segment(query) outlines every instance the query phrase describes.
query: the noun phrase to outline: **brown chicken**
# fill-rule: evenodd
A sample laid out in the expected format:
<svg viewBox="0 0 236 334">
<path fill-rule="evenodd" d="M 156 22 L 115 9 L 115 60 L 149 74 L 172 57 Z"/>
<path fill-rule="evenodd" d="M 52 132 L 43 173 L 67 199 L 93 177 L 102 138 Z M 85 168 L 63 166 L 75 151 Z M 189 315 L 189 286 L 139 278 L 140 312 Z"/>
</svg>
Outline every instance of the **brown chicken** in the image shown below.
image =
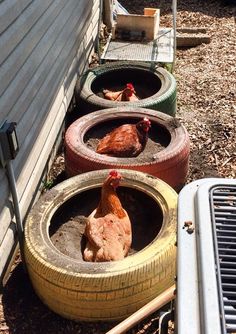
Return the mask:
<svg viewBox="0 0 236 334">
<path fill-rule="evenodd" d="M 111 171 L 102 186 L 100 202 L 97 208 L 89 216 L 86 224 L 85 233 L 87 240 L 86 247 L 84 251 L 84 261 L 97 262 L 121 260 L 127 255 L 131 245 L 132 239 L 131 223 L 128 215 L 122 206 L 115 189 L 120 185 L 121 175 L 116 171 Z"/>
<path fill-rule="evenodd" d="M 109 133 L 103 138 L 99 142 L 96 151 L 97 153 L 117 157 L 135 157 L 139 155 L 144 149 L 146 145 L 148 138 L 148 132 L 151 126 L 150 120 L 146 116 L 142 120 L 135 124 L 125 124 L 120 126 Z"/>
<path fill-rule="evenodd" d="M 107 90 L 103 90 L 103 92 L 105 99 L 111 100 L 114 101 L 135 101 L 139 100 L 137 96 L 136 95 L 135 96 L 136 92 L 133 85 L 131 83 L 127 83 L 125 88 L 123 90 L 115 92 L 113 91 Z"/>
</svg>

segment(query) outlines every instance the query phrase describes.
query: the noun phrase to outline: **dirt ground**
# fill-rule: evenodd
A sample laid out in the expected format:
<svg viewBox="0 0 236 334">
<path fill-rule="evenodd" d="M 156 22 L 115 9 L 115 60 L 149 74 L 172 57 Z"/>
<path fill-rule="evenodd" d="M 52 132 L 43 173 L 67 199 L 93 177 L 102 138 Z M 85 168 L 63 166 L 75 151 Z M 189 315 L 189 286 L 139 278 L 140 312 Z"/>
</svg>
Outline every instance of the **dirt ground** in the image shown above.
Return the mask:
<svg viewBox="0 0 236 334">
<path fill-rule="evenodd" d="M 63 212 L 54 215 L 49 230 L 52 242 L 62 253 L 78 260 L 82 260 L 82 254 L 85 247 L 85 242 L 84 232 L 86 221 L 86 217 L 97 207 L 100 196 L 100 189 L 93 189 L 73 197 L 73 198 L 64 205 Z M 141 192 L 136 190 L 122 187 L 117 189 L 118 195 L 124 209 L 128 212 L 132 227 L 132 245 L 129 251 L 129 255 L 136 253 L 152 242 L 155 237 L 159 232 L 161 228 L 163 217 L 162 213 L 160 209 L 152 198 Z M 140 205 L 140 203 L 145 203 L 145 205 Z"/>
<path fill-rule="evenodd" d="M 188 178 L 188 182 L 205 177 L 219 177 L 236 178 L 236 134 L 235 130 L 236 122 L 236 68 L 235 64 L 236 44 L 236 23 L 235 18 L 236 6 L 224 6 L 220 0 L 178 0 L 177 27 L 206 27 L 207 32 L 211 37 L 211 44 L 202 44 L 196 47 L 178 50 L 174 72 L 177 82 L 177 117 L 188 130 L 191 142 L 190 166 Z M 50 311 L 38 298 L 34 292 L 27 276 L 22 267 L 19 257 L 15 263 L 10 277 L 0 297 L 0 334 L 37 334 L 41 333 L 54 334 L 74 334 L 103 334 L 115 325 L 110 323 L 88 323 L 68 321 Z M 161 9 L 161 26 L 171 26 L 170 1 L 149 1 L 137 0 L 133 1 L 121 0 L 122 5 L 131 13 L 142 13 L 144 7 L 156 7 Z M 127 334 L 153 334 L 158 333 L 158 315 L 154 314 L 127 332 Z M 59 154 L 54 163 L 46 188 L 62 175 L 64 170 L 63 154 Z"/>
</svg>

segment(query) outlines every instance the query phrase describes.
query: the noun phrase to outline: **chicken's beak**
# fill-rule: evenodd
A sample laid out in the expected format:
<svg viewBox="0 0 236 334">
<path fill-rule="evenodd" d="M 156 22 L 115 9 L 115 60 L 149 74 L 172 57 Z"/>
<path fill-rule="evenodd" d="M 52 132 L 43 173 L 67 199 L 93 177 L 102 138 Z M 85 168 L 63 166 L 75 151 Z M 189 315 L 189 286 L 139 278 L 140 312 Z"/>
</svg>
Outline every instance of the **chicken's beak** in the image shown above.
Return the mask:
<svg viewBox="0 0 236 334">
<path fill-rule="evenodd" d="M 150 128 L 150 126 L 146 126 L 143 128 L 145 132 L 148 132 Z"/>
<path fill-rule="evenodd" d="M 111 184 L 114 189 L 116 189 L 120 184 L 120 179 L 122 178 L 120 178 L 112 180 Z"/>
</svg>

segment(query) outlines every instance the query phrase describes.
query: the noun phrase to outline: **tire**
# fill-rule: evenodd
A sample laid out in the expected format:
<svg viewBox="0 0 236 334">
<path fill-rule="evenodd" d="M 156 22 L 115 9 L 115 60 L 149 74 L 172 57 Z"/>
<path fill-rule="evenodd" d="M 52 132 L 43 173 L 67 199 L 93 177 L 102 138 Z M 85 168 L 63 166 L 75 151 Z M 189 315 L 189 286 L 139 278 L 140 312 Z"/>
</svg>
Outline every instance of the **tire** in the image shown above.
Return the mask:
<svg viewBox="0 0 236 334">
<path fill-rule="evenodd" d="M 50 309 L 68 319 L 90 321 L 120 320 L 131 314 L 174 284 L 174 279 L 176 267 L 175 259 L 176 255 L 176 217 L 177 195 L 170 187 L 160 180 L 143 173 L 124 170 L 121 171 L 123 178 L 121 186 L 136 189 L 151 197 L 161 209 L 163 214 L 163 221 L 160 231 L 151 243 L 136 253 L 131 255 L 120 261 L 93 263 L 76 260 L 61 253 L 52 243 L 49 237 L 49 228 L 53 215 L 59 210 L 65 202 L 81 192 L 101 186 L 109 170 L 103 170 L 83 174 L 69 179 L 56 186 L 41 197 L 28 216 L 25 227 L 25 244 L 24 251 L 26 264 L 33 287 L 40 298 Z"/>
<path fill-rule="evenodd" d="M 114 62 L 116 63 L 105 64 L 89 70 L 85 74 L 76 84 L 75 93 L 78 104 L 80 106 L 79 111 L 83 110 L 84 114 L 101 109 L 116 107 L 137 107 L 148 108 L 159 111 L 174 116 L 176 112 L 176 81 L 172 74 L 163 68 L 160 67 L 153 69 L 148 64 L 135 62 L 130 63 L 126 62 Z M 122 88 L 128 82 L 132 82 L 136 89 L 137 95 L 142 97 L 139 101 L 131 102 L 121 102 L 107 100 L 97 94 L 103 89 L 111 89 L 115 86 Z M 146 90 L 144 94 L 144 89 Z"/>
<path fill-rule="evenodd" d="M 67 130 L 65 136 L 65 160 L 66 172 L 68 176 L 73 176 L 83 172 L 101 169 L 112 168 L 121 168 L 137 170 L 150 174 L 159 178 L 167 183 L 177 191 L 181 189 L 185 183 L 188 173 L 190 146 L 189 136 L 186 130 L 175 118 L 160 112 L 142 108 L 138 109 L 126 108 L 112 108 L 98 111 L 82 117 L 75 121 Z M 156 124 L 164 128 L 170 139 L 168 146 L 156 154 L 153 161 L 143 162 L 138 163 L 136 158 L 119 158 L 98 154 L 93 150 L 86 146 L 84 139 L 89 130 L 99 124 L 100 127 L 104 121 L 125 119 L 124 123 L 128 123 L 135 118 L 142 118 L 148 116 L 152 124 Z"/>
</svg>

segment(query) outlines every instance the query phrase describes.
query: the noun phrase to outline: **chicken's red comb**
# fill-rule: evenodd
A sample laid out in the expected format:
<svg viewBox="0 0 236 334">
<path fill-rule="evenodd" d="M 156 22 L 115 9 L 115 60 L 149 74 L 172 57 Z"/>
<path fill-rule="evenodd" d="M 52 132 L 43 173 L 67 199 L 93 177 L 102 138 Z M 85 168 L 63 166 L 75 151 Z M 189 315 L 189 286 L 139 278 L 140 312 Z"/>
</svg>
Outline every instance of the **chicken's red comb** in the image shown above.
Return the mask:
<svg viewBox="0 0 236 334">
<path fill-rule="evenodd" d="M 144 122 L 149 124 L 150 126 L 151 124 L 151 123 L 148 117 L 144 117 L 143 120 Z"/>
<path fill-rule="evenodd" d="M 127 88 L 131 90 L 134 90 L 134 87 L 132 83 L 127 83 L 126 85 L 126 89 Z"/>
<path fill-rule="evenodd" d="M 113 171 L 110 171 L 109 175 L 113 177 L 118 177 L 118 172 L 115 170 L 111 170 Z"/>
</svg>

